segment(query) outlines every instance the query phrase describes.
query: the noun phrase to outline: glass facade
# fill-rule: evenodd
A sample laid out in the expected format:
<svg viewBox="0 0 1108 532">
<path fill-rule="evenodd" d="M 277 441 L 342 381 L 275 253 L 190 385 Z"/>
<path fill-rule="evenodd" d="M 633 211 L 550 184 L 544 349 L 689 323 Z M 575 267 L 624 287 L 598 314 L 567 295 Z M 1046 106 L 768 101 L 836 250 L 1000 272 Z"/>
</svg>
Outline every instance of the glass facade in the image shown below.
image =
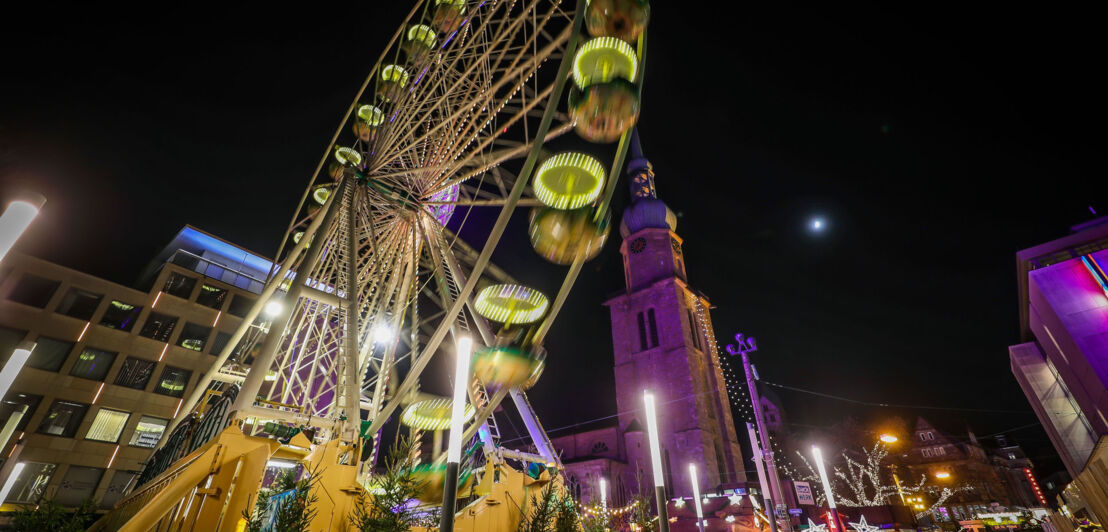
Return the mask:
<svg viewBox="0 0 1108 532">
<path fill-rule="evenodd" d="M 156 446 L 167 426 L 169 420 L 144 415 L 140 419 L 128 445 L 137 447 L 152 448 Z"/>
<path fill-rule="evenodd" d="M 170 366 L 166 366 L 153 391 L 156 393 L 173 397 L 179 398 L 183 397 L 185 389 L 191 376 L 192 372 L 184 369 Z"/>
<path fill-rule="evenodd" d="M 56 372 L 60 370 L 74 346 L 75 343 L 57 339 L 45 337 L 40 337 L 35 340 L 36 346 L 26 364 L 27 366 L 48 371 Z"/>
<path fill-rule="evenodd" d="M 55 400 L 38 428 L 39 433 L 71 438 L 75 436 L 76 432 L 90 405 L 62 400 Z"/>
<path fill-rule="evenodd" d="M 75 288 L 71 288 L 63 298 L 56 310 L 57 313 L 72 317 L 86 321 L 90 320 L 103 297 L 102 295 Z"/>
<path fill-rule="evenodd" d="M 103 381 L 107 375 L 116 357 L 117 353 L 86 347 L 79 356 L 68 374 L 74 376 L 99 381 Z"/>
<path fill-rule="evenodd" d="M 132 330 L 137 319 L 143 307 L 113 300 L 108 306 L 100 322 L 100 325 L 110 328 L 128 332 Z"/>
<path fill-rule="evenodd" d="M 178 318 L 154 312 L 151 312 L 146 321 L 139 334 L 142 336 L 163 342 L 168 342 L 176 325 Z"/>
<path fill-rule="evenodd" d="M 115 379 L 114 384 L 134 389 L 143 390 L 149 381 L 156 366 L 155 362 L 132 357 L 127 357 Z"/>
<path fill-rule="evenodd" d="M 97 412 L 96 416 L 86 435 L 86 439 L 112 443 L 117 443 L 124 428 L 130 416 L 131 413 L 104 408 L 100 408 Z"/>
</svg>

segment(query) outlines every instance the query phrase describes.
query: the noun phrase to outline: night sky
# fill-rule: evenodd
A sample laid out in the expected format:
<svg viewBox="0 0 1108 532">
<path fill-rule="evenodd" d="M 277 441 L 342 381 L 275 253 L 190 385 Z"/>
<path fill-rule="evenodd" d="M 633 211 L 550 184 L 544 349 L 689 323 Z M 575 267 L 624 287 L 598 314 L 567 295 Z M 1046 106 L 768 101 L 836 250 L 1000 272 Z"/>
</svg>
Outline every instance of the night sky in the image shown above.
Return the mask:
<svg viewBox="0 0 1108 532">
<path fill-rule="evenodd" d="M 656 166 L 658 194 L 678 213 L 690 284 L 710 296 L 720 344 L 739 331 L 758 337 L 757 365 L 764 380 L 866 401 L 1024 411 L 1010 414 L 922 412 L 931 417 L 967 421 L 982 435 L 1036 422 L 1008 367 L 1007 346 L 1019 342 L 1014 252 L 1067 234 L 1069 226 L 1091 218 L 1090 205 L 1108 215 L 1100 153 L 1104 112 L 1094 18 L 1062 10 L 1019 11 L 1015 5 L 969 8 L 963 3 L 807 7 L 746 2 L 712 4 L 668 1 L 654 5 L 640 130 L 647 154 Z M 363 79 L 409 8 L 408 2 L 372 2 L 362 7 L 307 5 L 296 11 L 227 7 L 201 12 L 191 5 L 163 6 L 164 12 L 55 11 L 29 14 L 0 32 L 4 55 L 0 81 L 0 195 L 20 184 L 42 191 L 50 201 L 19 250 L 129 285 L 152 255 L 186 222 L 271 257 L 312 170 Z M 601 256 L 587 266 L 548 342 L 550 369 L 531 394 L 548 429 L 613 414 L 610 329 L 602 301 L 623 287 L 616 237 Z M 792 423 L 827 426 L 849 414 L 871 419 L 923 411 L 869 409 L 780 390 Z M 534 257 L 517 220 L 494 260 L 525 282 L 552 288 L 560 271 Z M 1058 467 L 1044 432 L 1025 428 L 1010 434 L 1049 472 Z M 822 216 L 828 228 L 819 237 L 805 230 L 812 216 Z"/>
</svg>

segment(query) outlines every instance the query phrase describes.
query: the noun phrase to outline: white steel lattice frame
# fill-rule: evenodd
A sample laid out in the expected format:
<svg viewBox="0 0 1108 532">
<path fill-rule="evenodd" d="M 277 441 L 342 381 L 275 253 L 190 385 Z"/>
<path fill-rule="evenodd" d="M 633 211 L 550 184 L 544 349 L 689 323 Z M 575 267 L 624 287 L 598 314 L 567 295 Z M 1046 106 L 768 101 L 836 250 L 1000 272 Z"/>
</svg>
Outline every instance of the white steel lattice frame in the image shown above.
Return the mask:
<svg viewBox="0 0 1108 532">
<path fill-rule="evenodd" d="M 515 207 L 540 205 L 524 182 L 537 156 L 536 145 L 568 132 L 573 126 L 567 115 L 556 110 L 567 72 L 563 59 L 576 43 L 574 6 L 551 0 L 466 0 L 466 21 L 452 37 L 440 36 L 429 60 L 414 68 L 402 62 L 398 44 L 413 24 L 430 24 L 435 1 L 425 0 L 414 8 L 362 87 L 330 145 L 340 142 L 362 153 L 364 167 L 346 169 L 323 208 L 303 214 L 314 187 L 325 180 L 330 148 L 321 160 L 286 233 L 286 243 L 294 232 L 304 230 L 300 242 L 278 251 L 280 269 L 273 272 L 264 292 L 209 372 L 202 377 L 173 425 L 180 424 L 212 381 L 244 383 L 233 409 L 239 419 L 271 419 L 316 427 L 324 437 L 357 438 L 360 408 L 369 411 L 372 434 L 418 390 L 420 373 L 440 348 L 447 334 L 463 334 L 471 320 L 487 343 L 492 335 L 482 317 L 464 313 L 479 278 L 510 282 L 511 278 L 488 261 Z M 455 216 L 468 216 L 468 207 L 499 207 L 499 219 L 485 242 L 473 247 L 445 228 L 430 210 L 445 203 L 456 206 Z M 248 348 L 258 341 L 260 328 L 253 323 L 270 299 L 284 299 L 284 311 L 270 322 L 269 341 L 263 341 L 252 371 L 243 379 L 241 370 L 225 363 L 244 337 Z M 385 108 L 387 120 L 373 140 L 346 143 L 358 105 L 372 102 Z M 385 105 L 373 99 L 373 89 L 386 65 L 396 63 L 410 69 L 406 88 Z M 470 436 L 508 392 L 488 395 L 478 386 L 470 392 L 487 397 L 466 437 Z M 392 342 L 376 346 L 371 331 L 383 323 L 396 333 Z M 520 180 L 500 165 L 524 158 Z M 578 263 L 562 286 L 561 300 L 570 288 Z M 457 198 L 436 199 L 457 186 Z M 551 312 L 542 328 L 547 330 L 556 312 Z"/>
</svg>

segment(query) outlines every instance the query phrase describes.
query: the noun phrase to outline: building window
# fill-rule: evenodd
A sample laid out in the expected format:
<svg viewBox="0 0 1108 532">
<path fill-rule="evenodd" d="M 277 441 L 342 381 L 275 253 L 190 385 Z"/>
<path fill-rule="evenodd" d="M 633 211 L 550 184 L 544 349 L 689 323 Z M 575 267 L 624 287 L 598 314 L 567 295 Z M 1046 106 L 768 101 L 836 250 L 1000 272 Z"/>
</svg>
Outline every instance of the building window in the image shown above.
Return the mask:
<svg viewBox="0 0 1108 532">
<path fill-rule="evenodd" d="M 129 444 L 131 446 L 146 448 L 154 448 L 157 444 L 165 430 L 169 420 L 148 416 L 142 416 L 139 421 L 133 434 Z"/>
<path fill-rule="evenodd" d="M 945 448 L 941 447 L 937 447 L 936 449 L 935 447 L 935 453 L 938 457 L 939 456 L 945 455 Z"/>
<path fill-rule="evenodd" d="M 592 447 L 590 454 L 593 455 L 598 455 L 604 453 L 609 452 L 609 448 L 606 443 L 601 441 L 602 442 L 596 442 Z"/>
<path fill-rule="evenodd" d="M 8 296 L 9 300 L 13 301 L 37 308 L 45 308 L 51 298 L 60 285 L 60 282 L 40 277 L 30 274 L 24 274 Z"/>
<path fill-rule="evenodd" d="M 691 310 L 687 311 L 690 327 L 690 331 L 694 347 L 699 350 L 701 347 L 700 339 L 699 330 L 695 316 Z"/>
<path fill-rule="evenodd" d="M 168 342 L 178 318 L 169 316 L 154 312 L 151 312 L 146 321 L 139 334 L 142 336 L 163 342 Z"/>
<path fill-rule="evenodd" d="M 637 321 L 639 340 L 639 350 L 642 351 L 647 349 L 647 335 L 644 314 L 640 311 L 637 315 Z"/>
<path fill-rule="evenodd" d="M 931 451 L 930 449 L 926 448 L 925 448 L 921 450 L 923 457 L 930 457 L 932 456 Z"/>
<path fill-rule="evenodd" d="M 227 290 L 205 284 L 201 286 L 201 290 L 196 301 L 200 304 L 218 310 L 222 309 L 223 304 L 226 298 Z"/>
<path fill-rule="evenodd" d="M 209 352 L 210 354 L 218 356 L 229 341 L 232 335 L 225 332 L 217 332 L 214 340 L 213 340 L 211 348 Z"/>
<path fill-rule="evenodd" d="M 658 346 L 658 333 L 655 315 L 655 310 L 652 308 L 647 311 L 648 332 L 649 334 L 650 343 L 649 347 L 652 348 Z"/>
<path fill-rule="evenodd" d="M 6 359 L 12 354 L 14 350 L 24 339 L 27 335 L 27 331 L 4 327 L 0 327 L 0 359 Z"/>
<path fill-rule="evenodd" d="M 128 332 L 132 330 L 143 307 L 113 300 L 108 306 L 100 322 L 100 325 L 110 328 Z"/>
<path fill-rule="evenodd" d="M 5 502 L 10 502 L 28 504 L 37 504 L 42 497 L 56 469 L 56 464 L 32 462 L 23 462 L 24 467 L 14 482 L 11 490 Z"/>
<path fill-rule="evenodd" d="M 211 333 L 211 328 L 188 322 L 187 321 L 178 340 L 178 345 L 187 349 L 195 351 L 202 351 L 205 344 Z"/>
<path fill-rule="evenodd" d="M 166 366 L 158 382 L 153 391 L 156 393 L 173 397 L 179 398 L 183 397 L 184 391 L 191 376 L 191 371 L 170 366 Z"/>
<path fill-rule="evenodd" d="M 54 496 L 54 501 L 65 507 L 77 507 L 84 501 L 92 498 L 96 488 L 102 478 L 104 470 L 99 468 L 70 465 Z"/>
<path fill-rule="evenodd" d="M 1009 454 L 1008 452 L 1008 457 L 1010 460 L 1014 460 L 1016 459 L 1016 455 L 1015 454 L 1010 452 Z"/>
<path fill-rule="evenodd" d="M 36 346 L 25 365 L 38 369 L 55 372 L 59 371 L 74 346 L 74 343 L 47 337 L 40 337 L 35 340 Z"/>
<path fill-rule="evenodd" d="M 112 410 L 104 408 L 100 408 L 86 435 L 86 439 L 91 440 L 112 443 L 117 443 L 122 432 L 130 416 L 128 412 Z"/>
<path fill-rule="evenodd" d="M 100 501 L 100 509 L 111 509 L 123 496 L 130 487 L 137 475 L 134 471 L 115 470 L 106 490 Z"/>
<path fill-rule="evenodd" d="M 246 316 L 255 301 L 254 299 L 243 295 L 235 295 L 232 299 L 228 307 L 228 313 L 241 318 Z"/>
<path fill-rule="evenodd" d="M 74 437 L 90 405 L 60 400 L 55 400 L 38 428 L 39 433 L 71 438 Z"/>
<path fill-rule="evenodd" d="M 70 375 L 97 381 L 103 381 L 111 367 L 116 357 L 117 353 L 100 350 L 86 347 L 80 355 L 71 370 Z"/>
<path fill-rule="evenodd" d="M 197 281 L 195 278 L 183 275 L 176 272 L 171 272 L 167 278 L 162 291 L 168 294 L 185 299 L 189 299 Z"/>
<path fill-rule="evenodd" d="M 144 390 L 151 377 L 156 364 L 155 362 L 137 358 L 127 357 L 113 384 L 134 389 Z"/>
<path fill-rule="evenodd" d="M 85 321 L 90 320 L 103 297 L 102 295 L 96 294 L 76 288 L 71 288 L 63 298 L 56 310 L 57 313 L 76 318 Z"/>
<path fill-rule="evenodd" d="M 17 411 L 24 410 L 20 421 L 14 430 L 19 431 L 24 431 L 30 419 L 33 415 L 42 399 L 40 395 L 27 394 L 15 392 L 9 392 L 0 403 L 0 426 L 7 423 L 13 413 Z"/>
</svg>

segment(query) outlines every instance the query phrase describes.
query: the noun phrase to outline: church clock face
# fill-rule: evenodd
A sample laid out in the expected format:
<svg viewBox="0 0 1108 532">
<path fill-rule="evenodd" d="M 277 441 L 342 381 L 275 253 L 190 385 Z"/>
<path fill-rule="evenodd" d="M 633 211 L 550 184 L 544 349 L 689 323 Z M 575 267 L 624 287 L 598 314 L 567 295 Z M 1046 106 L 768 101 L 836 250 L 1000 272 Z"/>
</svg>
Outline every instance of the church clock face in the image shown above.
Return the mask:
<svg viewBox="0 0 1108 532">
<path fill-rule="evenodd" d="M 671 237 L 671 245 L 673 249 L 674 252 L 679 255 L 682 253 L 680 243 L 675 239 Z"/>
<path fill-rule="evenodd" d="M 646 243 L 645 239 L 640 237 L 635 239 L 630 242 L 629 247 L 632 253 L 636 254 L 642 252 L 645 248 Z"/>
</svg>

